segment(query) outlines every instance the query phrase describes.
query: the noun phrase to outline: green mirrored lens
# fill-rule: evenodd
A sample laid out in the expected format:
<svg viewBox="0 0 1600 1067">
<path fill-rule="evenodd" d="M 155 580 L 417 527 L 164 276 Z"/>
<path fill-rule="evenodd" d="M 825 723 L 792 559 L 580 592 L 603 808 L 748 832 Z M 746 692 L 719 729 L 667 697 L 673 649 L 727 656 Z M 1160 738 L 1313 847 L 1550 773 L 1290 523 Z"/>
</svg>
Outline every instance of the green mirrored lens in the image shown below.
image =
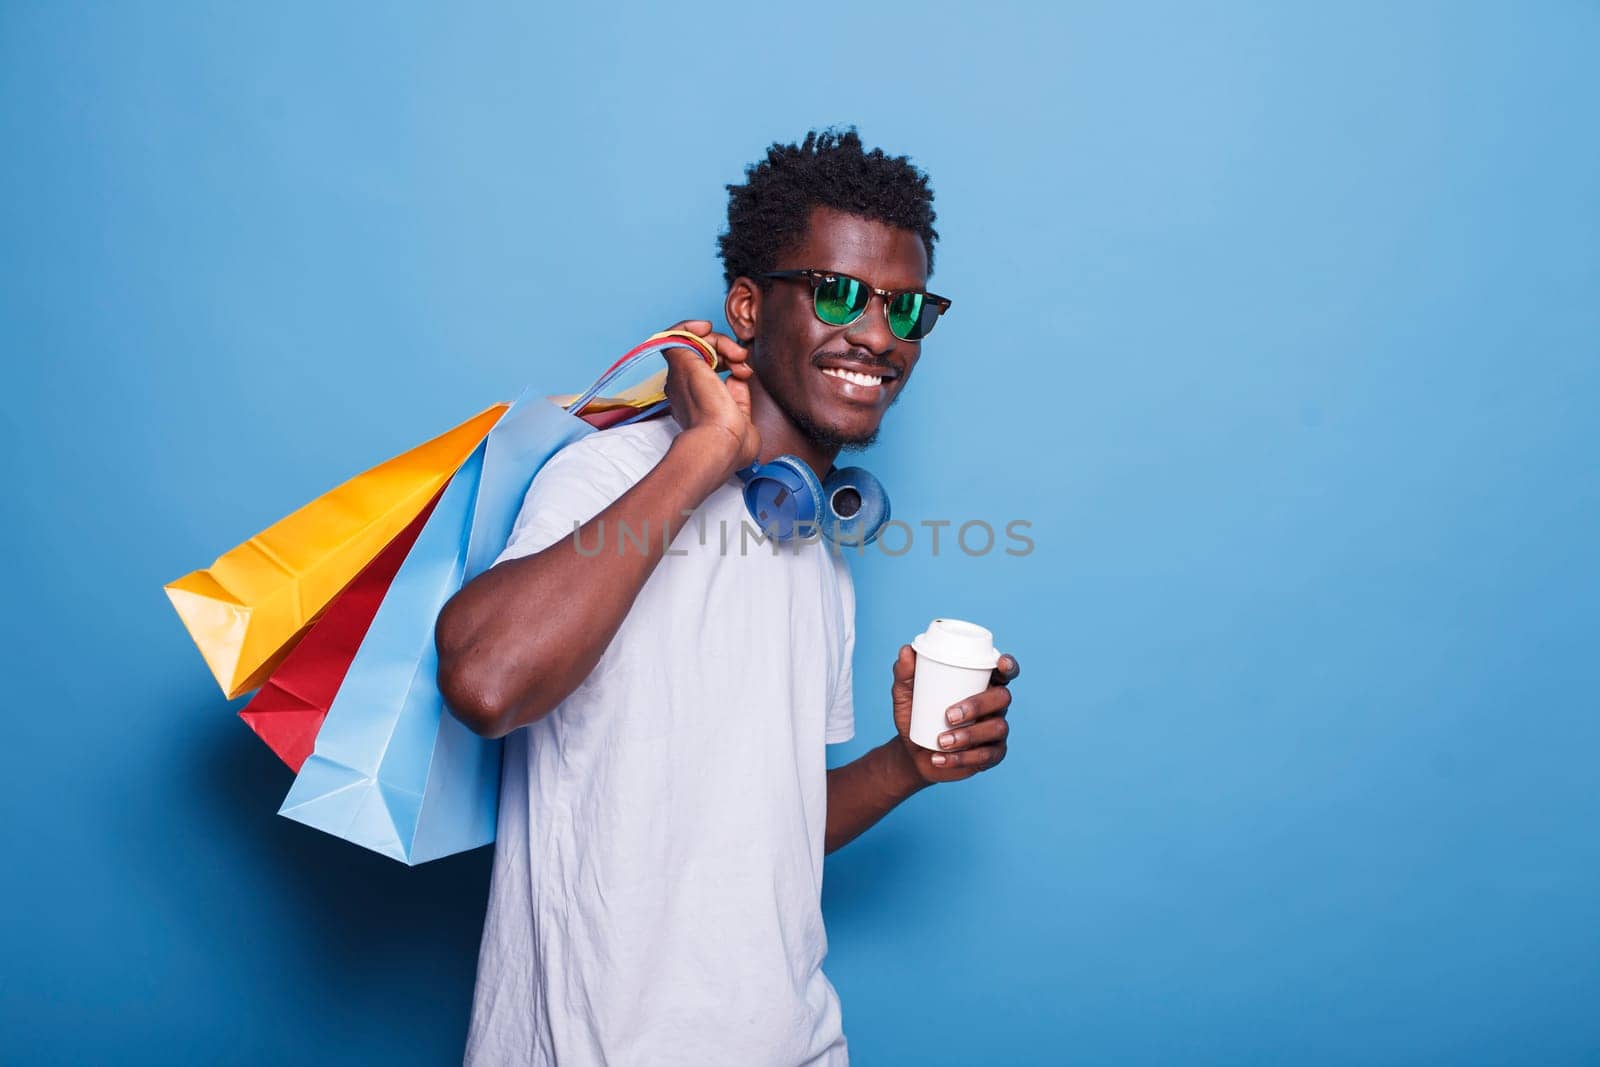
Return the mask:
<svg viewBox="0 0 1600 1067">
<path fill-rule="evenodd" d="M 937 318 L 935 305 L 929 304 L 922 293 L 912 292 L 898 294 L 891 302 L 889 308 L 889 323 L 892 333 L 904 340 L 918 340 L 931 328 L 933 319 Z"/>
<path fill-rule="evenodd" d="M 842 276 L 835 276 L 817 286 L 815 294 L 816 313 L 825 322 L 835 325 L 845 325 L 859 316 L 865 308 L 870 297 L 869 289 L 859 280 Z"/>
</svg>

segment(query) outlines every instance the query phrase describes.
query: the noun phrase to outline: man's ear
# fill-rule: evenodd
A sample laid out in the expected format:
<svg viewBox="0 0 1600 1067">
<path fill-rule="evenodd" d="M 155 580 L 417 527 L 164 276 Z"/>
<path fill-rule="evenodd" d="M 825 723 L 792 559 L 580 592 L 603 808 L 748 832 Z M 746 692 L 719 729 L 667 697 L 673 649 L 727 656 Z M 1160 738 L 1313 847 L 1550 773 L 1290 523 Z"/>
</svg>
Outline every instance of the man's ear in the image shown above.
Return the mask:
<svg viewBox="0 0 1600 1067">
<path fill-rule="evenodd" d="M 730 286 L 725 303 L 725 316 L 736 340 L 743 346 L 749 347 L 758 333 L 762 294 L 758 285 L 750 278 L 741 275 Z"/>
</svg>

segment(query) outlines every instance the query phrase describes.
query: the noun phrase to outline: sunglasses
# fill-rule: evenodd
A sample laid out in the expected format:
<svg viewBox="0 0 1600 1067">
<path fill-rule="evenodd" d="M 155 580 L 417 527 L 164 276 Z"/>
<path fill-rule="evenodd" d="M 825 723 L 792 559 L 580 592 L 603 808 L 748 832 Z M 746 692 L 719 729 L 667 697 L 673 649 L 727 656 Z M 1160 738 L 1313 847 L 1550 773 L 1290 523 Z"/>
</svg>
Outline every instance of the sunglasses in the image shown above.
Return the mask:
<svg viewBox="0 0 1600 1067">
<path fill-rule="evenodd" d="M 874 294 L 883 299 L 886 319 L 891 333 L 902 341 L 918 341 L 930 333 L 939 318 L 951 305 L 952 300 L 926 292 L 914 290 L 891 292 L 875 288 L 863 280 L 837 272 L 814 269 L 769 271 L 761 277 L 780 280 L 803 278 L 809 281 L 813 290 L 813 308 L 818 320 L 833 326 L 848 325 L 861 317 Z"/>
</svg>

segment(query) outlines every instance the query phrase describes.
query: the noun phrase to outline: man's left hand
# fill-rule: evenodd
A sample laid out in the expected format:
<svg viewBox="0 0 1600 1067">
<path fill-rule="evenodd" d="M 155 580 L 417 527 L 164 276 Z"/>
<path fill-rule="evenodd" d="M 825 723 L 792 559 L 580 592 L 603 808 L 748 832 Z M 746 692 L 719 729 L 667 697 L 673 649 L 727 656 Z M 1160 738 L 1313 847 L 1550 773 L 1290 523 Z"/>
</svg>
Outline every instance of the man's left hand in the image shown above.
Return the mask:
<svg viewBox="0 0 1600 1067">
<path fill-rule="evenodd" d="M 1009 654 L 1000 657 L 988 689 L 957 704 L 962 713 L 940 734 L 941 750 L 933 751 L 912 742 L 909 736 L 916 654 L 910 644 L 901 647 L 893 669 L 892 704 L 894 717 L 900 740 L 917 773 L 928 783 L 959 781 L 996 766 L 1006 756 L 1009 728 L 1006 717 L 1011 701 L 1008 685 L 1021 673 L 1018 661 Z"/>
</svg>

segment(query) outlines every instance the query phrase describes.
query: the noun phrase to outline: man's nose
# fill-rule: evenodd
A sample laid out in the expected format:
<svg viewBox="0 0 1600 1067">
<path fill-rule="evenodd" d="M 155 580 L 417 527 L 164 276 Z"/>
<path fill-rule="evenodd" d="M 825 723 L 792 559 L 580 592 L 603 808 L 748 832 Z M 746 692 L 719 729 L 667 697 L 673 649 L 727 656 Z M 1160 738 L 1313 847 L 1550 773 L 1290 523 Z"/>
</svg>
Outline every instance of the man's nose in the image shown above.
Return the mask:
<svg viewBox="0 0 1600 1067">
<path fill-rule="evenodd" d="M 846 329 L 846 336 L 852 343 L 868 350 L 876 356 L 882 357 L 892 351 L 898 340 L 888 328 L 886 298 L 873 294 L 861 316 Z"/>
</svg>

